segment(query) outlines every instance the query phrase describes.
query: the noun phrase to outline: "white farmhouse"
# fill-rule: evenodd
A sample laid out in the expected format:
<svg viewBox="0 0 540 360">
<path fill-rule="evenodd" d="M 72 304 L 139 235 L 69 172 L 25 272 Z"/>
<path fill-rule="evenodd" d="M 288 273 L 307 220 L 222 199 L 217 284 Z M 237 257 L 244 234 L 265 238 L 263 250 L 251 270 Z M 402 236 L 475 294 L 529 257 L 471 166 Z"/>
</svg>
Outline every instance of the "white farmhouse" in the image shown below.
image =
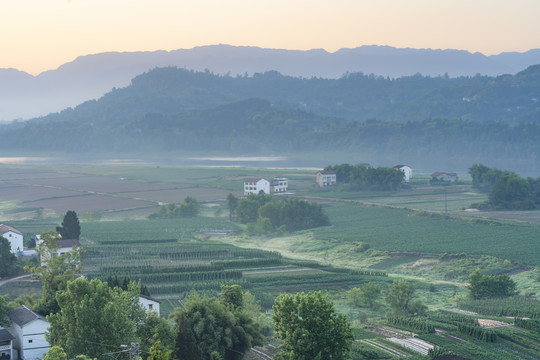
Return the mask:
<svg viewBox="0 0 540 360">
<path fill-rule="evenodd" d="M 274 178 L 273 178 L 270 184 L 270 192 L 273 193 L 283 193 L 288 191 L 288 179 L 284 177 L 276 177 Z"/>
<path fill-rule="evenodd" d="M 44 354 L 49 350 L 50 346 L 45 337 L 45 332 L 49 326 L 48 321 L 42 316 L 36 313 L 24 305 L 23 305 L 7 313 L 11 323 L 10 332 L 15 337 L 13 347 L 19 351 L 19 359 L 24 360 L 32 360 L 43 359 Z"/>
<path fill-rule="evenodd" d="M 262 178 L 249 178 L 244 180 L 244 195 L 255 194 L 263 193 L 268 194 L 270 194 L 270 183 L 269 181 Z"/>
<path fill-rule="evenodd" d="M 56 255 L 62 255 L 72 250 L 73 247 L 78 248 L 81 246 L 77 239 L 58 239 L 57 242 L 58 247 L 56 251 Z M 42 253 L 40 258 L 41 266 L 46 266 L 46 262 L 50 259 L 50 254 Z M 39 235 L 35 235 L 36 241 L 36 246 L 39 246 L 43 241 Z"/>
<path fill-rule="evenodd" d="M 0 359 L 7 360 L 16 359 L 15 353 L 13 347 L 13 341 L 15 338 L 8 330 L 0 326 Z"/>
<path fill-rule="evenodd" d="M 412 177 L 412 168 L 406 165 L 397 165 L 393 167 L 403 172 L 404 174 L 404 178 L 403 182 L 408 183 Z"/>
<path fill-rule="evenodd" d="M 319 186 L 322 187 L 332 186 L 336 184 L 337 180 L 336 176 L 336 172 L 331 170 L 322 170 L 316 173 L 316 181 Z"/>
<path fill-rule="evenodd" d="M 140 294 L 139 297 L 139 302 L 147 312 L 153 311 L 157 312 L 158 316 L 160 313 L 160 301 L 151 297 Z"/>
<path fill-rule="evenodd" d="M 11 253 L 18 255 L 23 249 L 23 234 L 18 230 L 10 226 L 4 224 L 0 224 L 0 236 L 2 236 L 8 240 L 11 246 Z"/>
</svg>

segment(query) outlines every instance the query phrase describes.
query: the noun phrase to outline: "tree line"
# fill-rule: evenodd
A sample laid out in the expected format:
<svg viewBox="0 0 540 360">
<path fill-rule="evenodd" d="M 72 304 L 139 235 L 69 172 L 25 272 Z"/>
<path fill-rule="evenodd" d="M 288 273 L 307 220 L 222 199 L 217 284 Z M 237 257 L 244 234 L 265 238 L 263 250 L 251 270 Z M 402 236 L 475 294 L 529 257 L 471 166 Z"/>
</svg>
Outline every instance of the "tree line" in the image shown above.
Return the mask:
<svg viewBox="0 0 540 360">
<path fill-rule="evenodd" d="M 540 207 L 540 178 L 533 178 L 531 177 L 523 178 L 511 171 L 488 167 L 482 164 L 476 164 L 469 168 L 469 173 L 472 178 L 473 187 L 484 192 L 488 192 L 488 201 L 480 204 L 474 204 L 474 206 L 484 209 L 492 208 L 496 210 L 533 210 Z"/>
<path fill-rule="evenodd" d="M 336 172 L 336 178 L 338 183 L 346 183 L 349 190 L 396 190 L 400 188 L 404 179 L 404 173 L 398 169 L 394 168 L 381 167 L 375 168 L 362 164 L 354 165 L 346 164 L 330 165 L 324 168 L 324 170 L 331 170 Z"/>
<path fill-rule="evenodd" d="M 287 231 L 289 232 L 306 229 L 329 225 L 330 223 L 328 216 L 324 212 L 321 205 L 303 200 L 297 199 L 278 198 L 271 195 L 262 194 L 251 194 L 239 201 L 235 200 L 234 196 L 229 196 L 227 199 L 230 214 L 234 215 L 239 222 L 248 224 L 247 231 L 251 234 L 264 234 Z"/>
<path fill-rule="evenodd" d="M 193 217 L 198 214 L 200 209 L 197 200 L 193 197 L 187 196 L 182 203 L 178 204 L 179 205 L 173 203 L 169 204 L 161 205 L 158 210 L 148 215 L 148 219 L 163 219 L 186 218 Z"/>
</svg>

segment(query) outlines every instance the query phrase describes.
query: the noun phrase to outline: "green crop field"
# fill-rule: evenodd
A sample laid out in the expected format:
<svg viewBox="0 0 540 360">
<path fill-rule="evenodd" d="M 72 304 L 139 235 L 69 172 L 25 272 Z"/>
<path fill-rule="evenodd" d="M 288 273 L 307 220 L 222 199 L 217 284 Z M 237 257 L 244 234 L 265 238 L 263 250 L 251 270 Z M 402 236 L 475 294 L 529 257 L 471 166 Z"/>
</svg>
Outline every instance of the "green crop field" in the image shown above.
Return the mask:
<svg viewBox="0 0 540 360">
<path fill-rule="evenodd" d="M 532 226 L 504 225 L 487 224 L 479 222 L 416 216 L 409 210 L 357 205 L 348 203 L 337 203 L 324 207 L 331 220 L 332 226 L 312 229 L 315 239 L 324 241 L 337 240 L 343 242 L 367 242 L 374 248 L 379 250 L 428 253 L 464 253 L 470 255 L 480 255 L 485 254 L 526 264 L 536 266 L 540 265 L 540 257 L 538 257 L 538 249 L 540 245 L 540 228 Z"/>
</svg>

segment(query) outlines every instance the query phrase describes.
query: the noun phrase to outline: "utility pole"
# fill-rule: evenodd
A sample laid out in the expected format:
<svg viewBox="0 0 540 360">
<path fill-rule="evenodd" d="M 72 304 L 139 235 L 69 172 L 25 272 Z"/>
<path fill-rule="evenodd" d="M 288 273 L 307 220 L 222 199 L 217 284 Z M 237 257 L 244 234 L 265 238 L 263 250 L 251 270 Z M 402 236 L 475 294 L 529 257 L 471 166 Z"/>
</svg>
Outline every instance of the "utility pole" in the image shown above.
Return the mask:
<svg viewBox="0 0 540 360">
<path fill-rule="evenodd" d="M 139 354 L 140 350 L 139 347 L 139 343 L 132 342 L 129 350 L 129 354 L 130 360 L 138 360 L 139 358 Z"/>
<path fill-rule="evenodd" d="M 447 190 L 445 187 L 445 213 L 447 213 Z"/>
</svg>

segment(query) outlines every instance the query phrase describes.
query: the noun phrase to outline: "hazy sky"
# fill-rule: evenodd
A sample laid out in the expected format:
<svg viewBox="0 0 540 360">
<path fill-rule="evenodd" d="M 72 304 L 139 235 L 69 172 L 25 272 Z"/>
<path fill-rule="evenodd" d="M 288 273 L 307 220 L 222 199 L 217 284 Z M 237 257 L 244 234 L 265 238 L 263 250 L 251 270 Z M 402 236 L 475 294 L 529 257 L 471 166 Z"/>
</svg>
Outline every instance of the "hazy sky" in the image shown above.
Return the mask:
<svg viewBox="0 0 540 360">
<path fill-rule="evenodd" d="M 136 51 L 169 50 L 216 44 L 247 45 L 260 47 L 304 50 L 322 48 L 332 52 L 345 47 L 357 47 L 363 45 L 388 45 L 398 47 L 445 49 L 449 48 L 480 52 L 489 55 L 507 51 L 523 51 L 540 47 L 540 0 L 265 0 L 0 0 L 0 68 L 15 68 L 34 74 L 57 67 L 82 55 L 110 51 Z"/>
</svg>

